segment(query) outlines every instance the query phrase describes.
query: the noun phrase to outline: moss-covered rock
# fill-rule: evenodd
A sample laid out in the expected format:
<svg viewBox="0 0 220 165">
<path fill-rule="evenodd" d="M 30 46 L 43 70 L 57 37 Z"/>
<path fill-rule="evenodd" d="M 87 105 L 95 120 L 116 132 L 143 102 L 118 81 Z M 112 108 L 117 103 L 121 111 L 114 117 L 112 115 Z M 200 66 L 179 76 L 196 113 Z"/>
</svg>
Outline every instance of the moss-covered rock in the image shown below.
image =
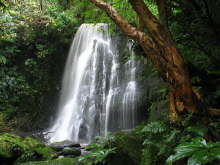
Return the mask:
<svg viewBox="0 0 220 165">
<path fill-rule="evenodd" d="M 45 145 L 44 143 L 37 141 L 37 140 L 30 137 L 26 137 L 28 138 L 25 138 L 23 142 L 27 145 L 29 150 L 34 152 L 38 154 L 41 158 L 43 160 L 49 160 L 55 157 L 57 157 L 57 153 L 50 147 Z"/>
<path fill-rule="evenodd" d="M 9 133 L 13 132 L 13 129 L 9 126 L 8 122 L 5 122 L 5 114 L 1 112 L 0 113 L 0 134 L 6 133 L 7 131 L 7 133 L 11 132 Z"/>
<path fill-rule="evenodd" d="M 57 157 L 57 154 L 52 148 L 48 147 L 38 147 L 34 149 L 35 152 L 39 155 L 40 155 L 42 160 L 49 160 Z"/>
<path fill-rule="evenodd" d="M 13 164 L 11 163 L 17 164 L 29 161 L 33 161 L 50 160 L 57 157 L 58 154 L 50 147 L 49 147 L 42 143 L 32 138 L 28 137 L 24 139 L 23 139 L 18 136 L 11 134 L 6 133 L 1 136 L 0 137 L 0 164 Z"/>
<path fill-rule="evenodd" d="M 14 163 L 14 165 L 20 165 L 20 163 L 31 161 L 40 160 L 39 155 L 32 151 L 28 151 L 24 152 L 21 156 L 18 157 Z"/>
<path fill-rule="evenodd" d="M 30 162 L 19 164 L 22 165 L 77 165 L 79 164 L 77 159 L 73 158 L 59 158 L 61 159 L 57 159 L 46 161 Z"/>
<path fill-rule="evenodd" d="M 52 147 L 55 149 L 56 149 L 60 150 L 61 148 L 61 150 L 65 148 L 66 147 L 71 147 L 69 148 L 77 147 L 81 147 L 79 143 L 74 143 L 73 141 L 66 140 L 59 142 L 55 142 L 50 145 Z"/>
<path fill-rule="evenodd" d="M 81 154 L 81 150 L 79 149 L 73 148 L 69 148 L 71 149 L 65 149 L 59 154 L 66 156 L 70 155 L 75 156 L 80 156 Z"/>
<path fill-rule="evenodd" d="M 34 149 L 32 148 L 41 147 L 45 147 L 45 144 L 41 142 L 40 142 L 37 140 L 30 137 L 26 137 L 23 141 L 28 147 Z"/>
<path fill-rule="evenodd" d="M 23 143 L 21 138 L 15 135 L 6 133 L 7 134 L 5 134 L 1 136 L 0 137 L 0 159 L 10 159 L 15 158 L 21 155 L 28 147 Z"/>
</svg>

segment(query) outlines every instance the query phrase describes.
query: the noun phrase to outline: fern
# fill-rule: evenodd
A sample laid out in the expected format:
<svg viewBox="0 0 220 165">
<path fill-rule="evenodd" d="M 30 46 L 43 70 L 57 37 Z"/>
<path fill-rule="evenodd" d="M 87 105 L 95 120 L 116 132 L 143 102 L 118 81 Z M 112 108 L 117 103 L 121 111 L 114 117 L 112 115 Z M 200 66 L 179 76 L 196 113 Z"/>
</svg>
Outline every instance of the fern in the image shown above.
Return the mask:
<svg viewBox="0 0 220 165">
<path fill-rule="evenodd" d="M 106 158 L 111 154 L 114 154 L 116 149 L 116 148 L 105 149 L 101 148 L 97 148 L 97 149 L 92 150 L 87 154 L 80 156 L 78 160 L 81 163 L 83 163 L 87 165 L 95 165 L 100 163 L 104 163 L 106 162 Z"/>
<path fill-rule="evenodd" d="M 172 152 L 180 133 L 180 131 L 170 126 L 168 123 L 160 121 L 156 121 L 148 124 L 141 130 L 142 135 L 144 136 L 144 140 L 143 144 L 144 146 L 142 164 L 147 165 L 157 165 L 163 163 Z"/>
<path fill-rule="evenodd" d="M 78 160 L 80 163 L 88 165 L 94 165 L 104 163 L 106 163 L 108 156 L 116 153 L 116 148 L 111 146 L 112 141 L 114 141 L 114 136 L 109 135 L 109 137 L 107 138 L 99 136 L 96 137 L 96 142 L 94 142 L 88 145 L 86 148 L 86 149 L 90 151 L 87 154 L 83 155 L 80 156 Z"/>
<path fill-rule="evenodd" d="M 142 133 L 145 133 L 150 134 L 148 133 L 155 134 L 162 133 L 168 130 L 168 128 L 164 122 L 156 121 L 157 122 L 152 122 L 148 124 L 142 129 Z"/>
</svg>

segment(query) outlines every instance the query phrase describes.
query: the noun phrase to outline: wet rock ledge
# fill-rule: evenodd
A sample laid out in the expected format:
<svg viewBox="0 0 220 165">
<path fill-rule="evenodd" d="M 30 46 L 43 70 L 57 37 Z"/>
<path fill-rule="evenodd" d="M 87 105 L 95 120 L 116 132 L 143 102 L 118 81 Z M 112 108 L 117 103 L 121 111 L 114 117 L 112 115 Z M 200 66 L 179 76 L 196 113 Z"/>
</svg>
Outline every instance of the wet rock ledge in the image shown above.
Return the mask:
<svg viewBox="0 0 220 165">
<path fill-rule="evenodd" d="M 37 140 L 30 137 L 22 138 L 16 135 L 5 133 L 7 134 L 0 135 L 0 164 L 3 165 L 71 165 L 76 165 L 78 164 L 77 157 L 79 157 L 83 152 L 84 148 L 80 144 L 74 143 L 70 141 L 65 141 L 57 143 L 54 143 L 50 145 L 47 145 Z"/>
</svg>

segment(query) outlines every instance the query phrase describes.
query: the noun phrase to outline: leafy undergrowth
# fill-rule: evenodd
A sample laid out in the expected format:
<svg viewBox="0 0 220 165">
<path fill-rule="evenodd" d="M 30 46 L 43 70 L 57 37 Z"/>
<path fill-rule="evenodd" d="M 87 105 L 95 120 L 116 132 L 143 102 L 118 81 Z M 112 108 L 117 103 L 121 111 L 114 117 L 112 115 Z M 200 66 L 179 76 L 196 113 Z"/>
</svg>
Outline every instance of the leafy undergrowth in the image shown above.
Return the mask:
<svg viewBox="0 0 220 165">
<path fill-rule="evenodd" d="M 8 1 L 10 4 L 5 12 L 0 12 L 0 25 L 1 23 L 0 37 L 0 110 L 3 114 L 3 120 L 16 129 L 21 129 L 27 131 L 34 131 L 32 130 L 42 128 L 42 123 L 46 122 L 45 116 L 52 110 L 51 102 L 55 102 L 57 91 L 58 90 L 63 68 L 69 45 L 72 39 L 72 36 L 81 23 L 69 10 L 63 11 L 57 6 L 55 2 L 45 3 L 45 9 L 43 13 L 39 7 L 39 2 L 35 0 L 25 0 L 21 1 Z M 3 132 L 4 128 L 1 131 Z"/>
<path fill-rule="evenodd" d="M 179 144 L 175 149 L 175 154 L 170 156 L 167 160 L 167 164 L 171 165 L 176 161 L 184 158 L 188 158 L 187 165 L 201 165 L 209 163 L 211 163 L 216 160 L 219 160 L 220 158 L 220 142 L 208 142 L 204 139 L 200 137 L 199 137 L 191 139 L 191 142 L 187 142 Z"/>
<path fill-rule="evenodd" d="M 212 134 L 213 127 L 213 123 L 206 127 L 203 126 L 198 123 L 193 125 L 189 125 L 184 127 L 178 127 L 171 124 L 167 122 L 161 121 L 156 121 L 138 127 L 133 131 L 129 133 L 118 132 L 113 136 L 111 136 L 107 139 L 99 138 L 96 142 L 89 145 L 88 147 L 89 153 L 80 157 L 78 162 L 84 163 L 90 165 L 119 165 L 123 164 L 134 165 L 163 165 L 167 164 L 172 165 L 176 164 L 185 165 L 214 165 L 219 162 L 220 158 L 220 142 L 214 142 L 207 139 L 207 133 Z"/>
<path fill-rule="evenodd" d="M 78 163 L 77 159 L 73 158 L 59 158 L 61 159 L 57 159 L 45 161 L 30 162 L 19 164 L 22 165 L 78 165 Z"/>
<path fill-rule="evenodd" d="M 96 164 L 117 165 L 125 164 L 129 165 L 133 165 L 138 164 L 138 163 L 141 159 L 142 141 L 138 135 L 134 133 L 132 133 L 126 134 L 122 132 L 118 132 L 113 136 L 109 136 L 109 138 L 97 137 L 97 141 L 87 146 L 87 150 L 89 150 L 89 154 L 83 155 L 79 158 L 79 162 L 90 165 Z"/>
<path fill-rule="evenodd" d="M 58 154 L 52 149 L 44 144 L 32 138 L 28 137 L 24 139 L 20 137 L 13 134 L 9 134 L 7 133 L 0 136 L 0 161 L 1 165 L 2 163 L 7 165 L 14 164 L 19 164 L 25 162 L 32 161 L 49 160 L 55 158 Z"/>
</svg>

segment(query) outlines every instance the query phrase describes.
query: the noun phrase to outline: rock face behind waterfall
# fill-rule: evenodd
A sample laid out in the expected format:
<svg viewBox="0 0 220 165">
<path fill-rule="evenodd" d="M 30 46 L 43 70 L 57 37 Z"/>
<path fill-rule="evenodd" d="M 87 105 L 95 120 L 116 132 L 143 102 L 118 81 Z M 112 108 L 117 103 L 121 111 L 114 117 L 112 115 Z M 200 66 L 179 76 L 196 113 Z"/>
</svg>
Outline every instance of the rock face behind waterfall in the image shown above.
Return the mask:
<svg viewBox="0 0 220 165">
<path fill-rule="evenodd" d="M 132 50 L 132 43 L 122 39 L 118 42 L 114 39 L 111 38 L 108 32 L 108 26 L 105 24 L 98 24 L 94 25 L 90 24 L 82 24 L 75 36 L 71 46 L 67 60 L 63 77 L 62 88 L 58 109 L 57 117 L 48 131 L 50 133 L 48 136 L 50 142 L 69 140 L 75 142 L 79 142 L 83 143 L 91 141 L 96 135 L 106 135 L 110 131 L 131 129 L 139 123 L 137 105 L 137 99 L 139 95 L 138 88 L 138 84 L 136 80 L 137 63 L 134 59 L 134 53 Z M 122 58 L 129 58 L 123 62 Z"/>
</svg>

